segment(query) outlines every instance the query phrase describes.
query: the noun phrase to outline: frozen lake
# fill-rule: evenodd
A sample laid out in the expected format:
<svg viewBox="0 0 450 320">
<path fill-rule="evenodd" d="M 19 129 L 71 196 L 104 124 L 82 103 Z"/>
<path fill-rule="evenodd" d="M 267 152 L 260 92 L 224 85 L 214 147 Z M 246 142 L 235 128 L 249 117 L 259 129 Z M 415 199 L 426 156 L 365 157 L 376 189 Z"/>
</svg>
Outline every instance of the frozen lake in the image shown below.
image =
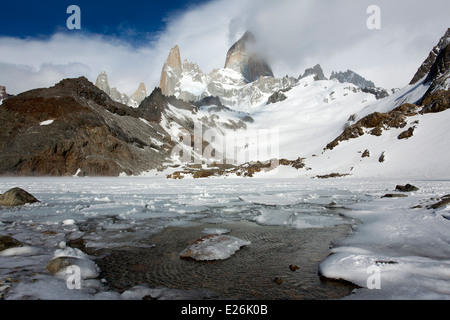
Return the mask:
<svg viewBox="0 0 450 320">
<path fill-rule="evenodd" d="M 0 208 L 0 235 L 9 235 L 24 243 L 26 247 L 0 253 L 0 294 L 5 299 L 138 299 L 148 295 L 162 299 L 187 298 L 210 299 L 220 298 L 237 299 L 328 299 L 349 296 L 351 288 L 323 281 L 318 275 L 319 267 L 334 247 L 353 248 L 360 243 L 366 243 L 364 249 L 368 256 L 383 253 L 394 256 L 403 252 L 392 248 L 387 252 L 380 239 L 373 235 L 366 237 L 351 230 L 359 230 L 360 222 L 367 227 L 378 214 L 403 202 L 409 209 L 419 201 L 448 194 L 450 183 L 446 181 L 408 181 L 340 179 L 332 180 L 300 179 L 219 179 L 174 181 L 155 177 L 128 178 L 0 178 L 0 194 L 14 187 L 22 187 L 42 202 L 20 208 Z M 230 235 L 251 242 L 224 261 L 203 263 L 180 260 L 179 255 L 182 250 L 206 231 L 216 229 L 228 229 Z M 57 256 L 75 256 L 97 263 L 98 276 L 84 278 L 81 290 L 68 290 L 65 278 L 51 275 L 46 269 L 47 262 Z M 381 196 L 392 191 L 395 186 L 407 182 L 420 186 L 420 190 L 405 199 L 380 200 Z M 324 273 L 360 284 L 344 271 L 340 271 L 340 261 L 331 260 L 320 266 Z M 449 237 L 444 228 L 441 247 L 433 247 L 440 253 L 428 252 L 428 258 L 440 260 L 444 265 L 434 271 L 446 270 L 449 254 L 448 250 L 441 251 Z M 428 241 L 430 235 L 416 234 L 413 228 L 408 236 L 396 233 L 411 245 Z M 444 208 L 437 225 L 450 222 L 446 217 L 448 211 Z M 446 272 L 436 278 L 447 288 Z M 415 225 L 410 218 L 405 218 L 403 227 L 408 228 Z M 287 269 L 291 263 L 301 268 L 294 272 Z M 350 270 L 362 261 L 356 261 L 345 269 Z M 283 280 L 282 284 L 273 283 L 276 276 Z M 382 221 L 379 227 L 382 233 L 387 223 Z M 392 292 L 379 292 L 382 297 L 388 297 Z M 368 254 L 367 247 L 377 249 Z M 345 254 L 345 249 L 332 255 Z"/>
</svg>

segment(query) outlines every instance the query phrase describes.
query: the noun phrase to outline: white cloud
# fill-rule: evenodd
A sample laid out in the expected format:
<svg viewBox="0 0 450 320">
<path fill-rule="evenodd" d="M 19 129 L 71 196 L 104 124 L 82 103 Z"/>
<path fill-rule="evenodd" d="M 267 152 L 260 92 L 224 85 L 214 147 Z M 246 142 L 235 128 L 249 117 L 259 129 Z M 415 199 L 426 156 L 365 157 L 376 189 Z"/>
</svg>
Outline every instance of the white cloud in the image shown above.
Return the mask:
<svg viewBox="0 0 450 320">
<path fill-rule="evenodd" d="M 198 64 L 203 71 L 208 72 L 224 66 L 227 50 L 246 30 L 253 31 L 269 59 L 276 76 L 292 75 L 297 76 L 316 63 L 321 63 L 327 76 L 333 71 L 352 69 L 378 85 L 386 87 L 402 87 L 408 83 L 421 63 L 448 27 L 448 15 L 450 4 L 447 0 L 432 0 L 425 2 L 399 0 L 395 1 L 377 0 L 381 10 L 381 30 L 370 30 L 366 27 L 368 1 L 266 0 L 215 0 L 204 4 L 191 7 L 186 11 L 174 13 L 166 18 L 166 28 L 145 46 L 137 47 L 115 38 L 83 33 L 57 33 L 48 39 L 24 39 L 0 38 L 0 85 L 6 85 L 9 92 L 16 93 L 37 87 L 50 86 L 64 78 L 85 75 L 93 82 L 100 71 L 107 71 L 111 85 L 128 94 L 132 93 L 143 80 L 150 91 L 158 85 L 161 69 L 170 49 L 178 43 L 182 57 Z"/>
<path fill-rule="evenodd" d="M 0 83 L 8 84 L 7 91 L 10 94 L 15 94 L 35 88 L 46 87 L 51 86 L 70 75 L 70 77 L 77 77 L 89 74 L 91 70 L 89 66 L 79 63 L 71 63 L 63 65 L 45 64 L 36 69 L 26 65 L 7 64 L 0 62 Z"/>
<path fill-rule="evenodd" d="M 140 82 L 149 80 L 146 70 L 152 68 L 151 62 L 156 52 L 150 48 L 143 48 L 137 49 L 125 43 L 113 38 L 109 38 L 98 35 L 71 35 L 64 33 L 58 33 L 47 39 L 23 39 L 0 38 L 0 55 L 2 59 L 0 66 L 0 83 L 6 84 L 9 93 L 18 93 L 26 89 L 51 86 L 63 79 L 69 77 L 77 77 L 83 75 L 93 82 L 101 71 L 106 71 L 110 77 L 112 86 L 116 86 L 127 92 L 136 90 Z"/>
</svg>

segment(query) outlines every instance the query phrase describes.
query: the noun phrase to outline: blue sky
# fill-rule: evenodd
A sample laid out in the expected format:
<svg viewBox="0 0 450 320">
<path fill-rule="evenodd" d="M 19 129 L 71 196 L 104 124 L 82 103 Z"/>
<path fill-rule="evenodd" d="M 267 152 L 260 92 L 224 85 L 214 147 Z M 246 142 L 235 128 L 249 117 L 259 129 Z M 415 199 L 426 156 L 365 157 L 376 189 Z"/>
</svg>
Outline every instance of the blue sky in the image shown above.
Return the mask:
<svg viewBox="0 0 450 320">
<path fill-rule="evenodd" d="M 306 69 L 320 63 L 327 77 L 334 71 L 352 70 L 386 89 L 405 86 L 411 79 L 432 48 L 449 27 L 450 0 L 413 1 L 409 0 L 320 0 L 263 0 L 141 1 L 129 0 L 118 3 L 114 1 L 57 0 L 29 1 L 3 1 L 0 6 L 2 11 L 0 22 L 0 85 L 5 85 L 9 93 L 16 94 L 31 89 L 51 86 L 65 78 L 85 76 L 94 83 L 99 72 L 106 71 L 111 86 L 126 94 L 132 94 L 143 81 L 150 92 L 158 85 L 162 67 L 171 48 L 178 44 L 183 59 L 196 63 L 206 74 L 217 68 L 223 68 L 228 48 L 247 31 L 252 31 L 266 54 L 275 76 L 280 77 L 287 75 L 298 77 Z M 69 16 L 66 12 L 68 5 L 78 5 L 81 10 L 81 30 L 67 30 L 66 21 Z M 381 30 L 367 29 L 367 8 L 375 3 L 381 10 Z"/>
<path fill-rule="evenodd" d="M 1 4 L 2 12 L 6 12 L 0 20 L 0 35 L 5 36 L 25 38 L 30 37 L 47 37 L 52 35 L 56 32 L 66 31 L 66 20 L 70 15 L 65 12 L 70 5 L 79 5 L 82 15 L 82 32 L 115 36 L 125 39 L 138 44 L 165 28 L 165 20 L 169 15 L 187 10 L 193 6 L 200 5 L 208 0 L 181 0 L 159 1 L 115 1 L 97 0 L 93 1 L 79 0 L 62 0 L 30 1 L 18 0 L 14 1 L 6 1 Z"/>
</svg>

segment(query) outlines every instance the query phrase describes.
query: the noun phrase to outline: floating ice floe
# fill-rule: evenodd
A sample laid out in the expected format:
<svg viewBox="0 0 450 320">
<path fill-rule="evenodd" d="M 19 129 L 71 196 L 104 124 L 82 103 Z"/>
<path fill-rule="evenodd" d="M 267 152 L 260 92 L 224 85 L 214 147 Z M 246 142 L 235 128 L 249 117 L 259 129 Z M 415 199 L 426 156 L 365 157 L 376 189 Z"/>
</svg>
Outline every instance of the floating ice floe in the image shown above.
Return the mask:
<svg viewBox="0 0 450 320">
<path fill-rule="evenodd" d="M 197 240 L 193 243 L 180 254 L 180 257 L 184 259 L 192 259 L 198 261 L 207 261 L 222 260 L 226 259 L 230 257 L 243 246 L 250 245 L 251 242 L 234 237 L 222 235 L 207 235 Z"/>
</svg>

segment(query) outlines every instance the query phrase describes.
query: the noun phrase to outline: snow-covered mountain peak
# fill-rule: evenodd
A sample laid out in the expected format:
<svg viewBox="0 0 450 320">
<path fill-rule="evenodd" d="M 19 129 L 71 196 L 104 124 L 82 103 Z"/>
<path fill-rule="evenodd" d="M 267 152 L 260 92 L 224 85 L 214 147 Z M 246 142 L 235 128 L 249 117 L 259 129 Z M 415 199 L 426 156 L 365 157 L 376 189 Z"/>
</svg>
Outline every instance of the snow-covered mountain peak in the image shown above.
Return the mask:
<svg viewBox="0 0 450 320">
<path fill-rule="evenodd" d="M 184 101 L 199 101 L 208 96 L 218 97 L 223 104 L 238 111 L 250 111 L 255 105 L 264 104 L 270 95 L 279 90 L 285 90 L 296 84 L 296 78 L 286 78 L 278 79 L 271 76 L 259 76 L 255 81 L 249 82 L 241 71 L 235 68 L 229 67 L 214 70 L 209 74 L 205 74 L 197 64 L 184 60 L 178 71 L 177 63 L 165 62 L 161 77 L 161 88 L 164 95 L 169 96 L 173 96 Z M 171 49 L 168 60 L 178 60 L 178 50 Z"/>
<path fill-rule="evenodd" d="M 361 88 L 371 87 L 375 87 L 375 84 L 371 81 L 369 81 L 364 78 L 355 72 L 351 70 L 348 70 L 344 72 L 335 72 L 333 71 L 330 77 L 330 79 L 336 79 L 340 82 L 343 83 L 347 82 L 348 83 L 352 83 L 356 85 Z"/>
<path fill-rule="evenodd" d="M 389 92 L 385 89 L 380 87 L 376 87 L 372 81 L 367 80 L 363 77 L 355 72 L 351 70 L 347 70 L 346 72 L 335 72 L 333 71 L 330 77 L 330 80 L 334 79 L 342 83 L 351 83 L 359 87 L 365 92 L 373 94 L 377 100 L 382 99 L 389 96 Z"/>
<path fill-rule="evenodd" d="M 299 75 L 299 80 L 308 76 L 313 75 L 314 75 L 314 80 L 318 81 L 323 80 L 327 80 L 327 79 L 324 74 L 322 67 L 321 68 L 320 64 L 318 64 L 313 67 L 305 70 L 304 74 L 300 76 Z"/>
</svg>

